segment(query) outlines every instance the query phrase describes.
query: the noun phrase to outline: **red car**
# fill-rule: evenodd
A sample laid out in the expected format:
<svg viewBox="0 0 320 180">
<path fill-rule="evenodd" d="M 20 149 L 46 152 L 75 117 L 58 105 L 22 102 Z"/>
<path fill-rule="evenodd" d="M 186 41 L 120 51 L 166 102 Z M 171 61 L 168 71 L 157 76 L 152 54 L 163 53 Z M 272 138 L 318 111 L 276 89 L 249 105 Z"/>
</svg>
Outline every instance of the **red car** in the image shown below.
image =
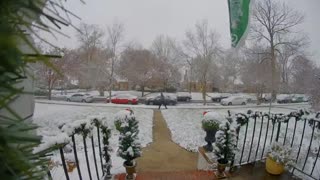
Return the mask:
<svg viewBox="0 0 320 180">
<path fill-rule="evenodd" d="M 117 95 L 116 95 L 112 97 L 111 98 L 111 102 L 115 104 L 138 104 L 138 98 L 139 97 L 128 94 L 119 94 Z M 106 102 L 109 103 L 109 99 L 107 98 Z"/>
</svg>

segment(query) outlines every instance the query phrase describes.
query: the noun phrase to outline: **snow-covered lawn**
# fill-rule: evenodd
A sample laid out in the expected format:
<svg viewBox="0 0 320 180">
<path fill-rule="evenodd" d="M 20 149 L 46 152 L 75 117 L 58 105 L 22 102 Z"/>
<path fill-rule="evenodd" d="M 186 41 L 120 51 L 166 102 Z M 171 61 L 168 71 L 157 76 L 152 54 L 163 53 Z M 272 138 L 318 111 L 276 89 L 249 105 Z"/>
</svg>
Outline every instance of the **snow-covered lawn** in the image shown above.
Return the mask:
<svg viewBox="0 0 320 180">
<path fill-rule="evenodd" d="M 171 132 L 173 141 L 182 147 L 190 151 L 195 152 L 199 149 L 197 148 L 206 144 L 204 140 L 205 134 L 201 127 L 202 115 L 204 111 L 208 111 L 208 109 L 170 109 L 162 111 L 164 118 L 166 121 Z M 267 152 L 270 144 L 273 126 L 270 120 L 267 137 L 266 135 L 267 123 L 265 119 L 262 124 L 261 119 L 257 119 L 255 129 L 254 126 L 254 121 L 252 118 L 248 125 L 248 129 L 245 143 L 244 140 L 246 126 L 242 127 L 240 131 L 238 146 L 240 152 L 244 149 L 243 153 L 241 162 L 254 161 L 254 159 L 261 159 L 265 138 L 266 137 L 266 144 L 264 152 L 264 156 Z M 298 167 L 302 169 L 307 154 L 312 132 L 312 130 L 307 121 L 304 135 L 298 162 L 297 161 Z M 314 162 L 320 143 L 320 130 L 315 130 L 315 136 L 318 136 L 314 140 L 311 147 L 308 160 L 304 171 L 310 172 Z M 304 125 L 304 121 L 298 121 L 294 139 L 293 140 L 293 154 L 297 154 L 301 140 Z M 286 144 L 290 144 L 293 136 L 294 120 L 292 119 L 289 121 L 286 139 Z M 274 113 L 282 113 L 287 114 L 294 110 L 292 108 L 281 108 L 273 108 L 270 110 Z M 282 124 L 279 138 L 279 142 L 284 142 L 286 124 Z M 313 174 L 317 177 L 320 177 L 320 158 L 315 169 Z M 239 108 L 230 110 L 234 113 L 240 112 L 245 113 L 249 108 Z M 225 117 L 227 114 L 227 109 L 217 109 L 211 110 L 220 113 Z M 241 153 L 239 153 L 235 156 L 235 164 L 239 164 L 241 156 Z M 259 111 L 268 112 L 268 108 L 254 108 L 253 111 Z M 278 126 L 277 123 L 274 127 L 274 133 L 272 137 L 275 138 Z M 259 134 L 261 130 L 261 140 L 258 147 Z M 243 144 L 245 145 L 243 149 Z"/>
<path fill-rule="evenodd" d="M 61 133 L 60 127 L 64 124 L 72 122 L 76 120 L 85 119 L 89 116 L 94 115 L 102 115 L 106 118 L 111 129 L 111 137 L 110 142 L 113 152 L 111 153 L 112 165 L 111 173 L 114 174 L 125 172 L 122 164 L 123 160 L 115 155 L 117 150 L 119 134 L 114 126 L 114 115 L 119 111 L 125 109 L 122 107 L 105 107 L 83 106 L 62 105 L 52 104 L 44 104 L 36 103 L 35 110 L 34 119 L 33 117 L 35 123 L 40 126 L 38 133 L 46 138 L 51 137 L 55 137 Z M 136 118 L 139 122 L 139 139 L 143 148 L 152 142 L 153 111 L 148 109 L 136 108 L 133 107 L 132 110 L 134 111 Z M 83 142 L 81 137 L 76 137 L 76 141 L 78 152 L 80 162 L 85 162 L 83 150 Z M 56 179 L 63 178 L 63 171 L 61 167 L 52 170 L 52 174 Z M 94 179 L 96 179 L 95 168 L 94 169 L 93 157 L 92 153 L 89 153 L 90 164 L 91 168 L 91 173 Z M 83 177 L 84 179 L 88 179 L 86 163 L 80 164 L 80 168 L 84 174 Z M 71 179 L 78 179 L 77 170 L 74 170 L 70 175 Z M 91 151 L 91 142 L 88 137 L 87 142 L 88 147 Z M 97 141 L 95 139 L 95 149 L 98 155 Z M 100 160 L 98 160 L 98 167 L 101 176 L 100 165 Z M 55 158 L 59 159 L 58 152 Z"/>
</svg>

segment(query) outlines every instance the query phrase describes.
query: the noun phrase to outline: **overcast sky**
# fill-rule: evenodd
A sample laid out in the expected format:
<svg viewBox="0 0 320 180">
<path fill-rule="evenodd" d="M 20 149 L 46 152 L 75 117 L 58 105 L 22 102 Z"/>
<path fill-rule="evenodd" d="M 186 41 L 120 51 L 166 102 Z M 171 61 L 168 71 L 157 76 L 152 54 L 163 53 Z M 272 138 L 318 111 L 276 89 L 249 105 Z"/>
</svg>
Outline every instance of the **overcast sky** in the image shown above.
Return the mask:
<svg viewBox="0 0 320 180">
<path fill-rule="evenodd" d="M 146 49 L 149 47 L 156 36 L 161 34 L 168 35 L 178 40 L 183 40 L 186 30 L 192 28 L 197 21 L 207 19 L 210 27 L 216 30 L 220 35 L 220 42 L 226 48 L 230 48 L 230 42 L 229 29 L 227 0 L 85 0 L 86 4 L 81 3 L 80 0 L 69 0 L 66 5 L 68 9 L 82 18 L 82 21 L 73 21 L 76 26 L 81 22 L 98 25 L 105 30 L 108 24 L 112 24 L 116 20 L 122 22 L 125 27 L 125 41 L 136 41 L 143 45 Z M 305 21 L 301 27 L 309 36 L 311 42 L 310 53 L 314 54 L 313 60 L 320 64 L 320 22 L 318 18 L 320 18 L 320 0 L 282 0 L 290 2 L 290 6 L 298 10 L 305 15 Z M 75 30 L 71 28 L 64 28 L 63 32 L 71 36 L 71 38 L 66 38 L 60 37 L 56 44 L 61 47 L 67 47 L 72 48 L 78 45 L 75 35 Z"/>
</svg>

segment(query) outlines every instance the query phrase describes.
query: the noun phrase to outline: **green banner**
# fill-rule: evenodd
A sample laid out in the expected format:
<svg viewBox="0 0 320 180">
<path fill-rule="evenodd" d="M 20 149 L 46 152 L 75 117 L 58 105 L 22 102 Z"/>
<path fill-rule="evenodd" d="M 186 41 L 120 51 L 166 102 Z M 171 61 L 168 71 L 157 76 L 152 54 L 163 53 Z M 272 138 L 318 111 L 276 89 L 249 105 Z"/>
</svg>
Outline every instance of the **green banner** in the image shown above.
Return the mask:
<svg viewBox="0 0 320 180">
<path fill-rule="evenodd" d="M 230 25 L 231 38 L 232 42 L 232 47 L 239 47 L 244 41 L 246 37 L 248 28 L 249 20 L 250 8 L 250 4 L 251 0 L 228 0 L 229 11 Z"/>
</svg>

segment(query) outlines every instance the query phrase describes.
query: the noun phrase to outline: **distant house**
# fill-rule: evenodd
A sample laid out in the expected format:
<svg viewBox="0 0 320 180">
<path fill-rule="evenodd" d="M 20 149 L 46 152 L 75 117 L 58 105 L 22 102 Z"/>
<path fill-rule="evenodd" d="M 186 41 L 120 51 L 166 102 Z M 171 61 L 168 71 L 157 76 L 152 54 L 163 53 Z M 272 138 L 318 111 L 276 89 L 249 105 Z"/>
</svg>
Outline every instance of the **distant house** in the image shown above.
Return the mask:
<svg viewBox="0 0 320 180">
<path fill-rule="evenodd" d="M 114 80 L 115 78 L 114 87 L 113 85 L 114 90 L 123 91 L 128 91 L 129 89 L 129 83 L 127 79 L 120 78 L 119 76 L 115 75 Z"/>
<path fill-rule="evenodd" d="M 201 92 L 202 89 L 201 84 L 200 82 L 189 82 L 186 88 L 186 89 L 190 89 L 191 87 L 191 91 L 194 92 Z M 213 92 L 215 87 L 214 87 L 213 83 L 207 83 L 206 87 L 206 91 L 209 92 Z"/>
</svg>

